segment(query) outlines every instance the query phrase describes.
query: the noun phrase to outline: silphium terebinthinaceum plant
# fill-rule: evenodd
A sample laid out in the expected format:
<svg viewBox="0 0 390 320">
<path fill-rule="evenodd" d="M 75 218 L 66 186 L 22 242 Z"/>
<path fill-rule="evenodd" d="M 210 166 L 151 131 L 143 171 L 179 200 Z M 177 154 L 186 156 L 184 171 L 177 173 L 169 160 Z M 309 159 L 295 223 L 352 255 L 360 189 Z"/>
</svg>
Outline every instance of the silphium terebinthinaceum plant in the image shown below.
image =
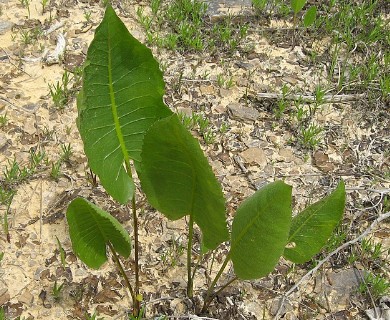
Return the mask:
<svg viewBox="0 0 390 320">
<path fill-rule="evenodd" d="M 136 210 L 136 196 L 132 173 L 132 167 L 136 171 L 141 183 L 142 189 L 151 205 L 173 221 L 189 215 L 187 255 L 187 295 L 193 297 L 193 283 L 199 261 L 195 267 L 192 255 L 194 225 L 198 225 L 202 233 L 202 253 L 215 249 L 223 242 L 230 242 L 230 248 L 222 265 L 205 294 L 204 305 L 201 312 L 206 312 L 215 294 L 215 288 L 227 265 L 232 262 L 236 276 L 221 288 L 237 279 L 254 279 L 262 277 L 272 271 L 282 255 L 287 259 L 297 263 L 308 261 L 315 254 L 319 252 L 342 217 L 345 201 L 344 185 L 342 181 L 333 193 L 310 206 L 293 218 L 291 206 L 291 187 L 281 181 L 271 183 L 259 190 L 243 202 L 236 211 L 230 233 L 226 221 L 225 200 L 222 189 L 197 141 L 185 128 L 177 116 L 163 103 L 164 85 L 161 71 L 150 51 L 130 34 L 111 6 L 108 4 L 103 20 L 96 30 L 94 38 L 89 48 L 83 74 L 83 86 L 78 98 L 78 116 L 77 123 L 89 164 L 108 194 L 120 203 L 130 206 L 133 219 L 133 246 L 131 243 L 129 234 L 119 222 L 107 212 L 83 198 L 77 198 L 70 203 L 67 212 L 69 231 L 74 251 L 87 266 L 97 269 L 107 261 L 107 248 L 111 251 L 112 257 L 125 281 L 133 301 L 133 317 L 141 317 L 143 313 L 138 264 L 138 218 Z M 133 287 L 118 257 L 128 258 L 133 247 L 135 266 L 134 273 L 135 283 Z"/>
</svg>

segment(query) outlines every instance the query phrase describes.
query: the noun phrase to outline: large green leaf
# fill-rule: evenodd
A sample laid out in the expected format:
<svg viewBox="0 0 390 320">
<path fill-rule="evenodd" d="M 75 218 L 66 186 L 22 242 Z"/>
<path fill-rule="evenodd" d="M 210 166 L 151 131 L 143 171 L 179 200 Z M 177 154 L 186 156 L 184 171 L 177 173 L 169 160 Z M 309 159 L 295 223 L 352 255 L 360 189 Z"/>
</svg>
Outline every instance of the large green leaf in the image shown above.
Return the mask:
<svg viewBox="0 0 390 320">
<path fill-rule="evenodd" d="M 265 186 L 243 202 L 237 210 L 232 226 L 231 245 L 230 253 L 236 275 L 242 279 L 256 279 L 264 276 L 273 270 L 284 250 L 288 237 L 291 221 L 291 186 L 280 181 L 276 181 Z"/>
<path fill-rule="evenodd" d="M 130 238 L 127 232 L 117 220 L 108 213 L 83 198 L 77 198 L 72 201 L 68 207 L 66 215 L 69 227 L 69 231 L 74 251 L 81 260 L 89 267 L 97 269 L 107 260 L 106 249 L 108 243 L 111 243 L 116 252 L 125 257 L 129 257 L 131 250 Z"/>
<path fill-rule="evenodd" d="M 142 187 L 151 205 L 171 219 L 175 220 L 187 215 L 193 215 L 194 220 L 202 230 L 204 245 L 209 249 L 213 249 L 222 242 L 228 239 L 228 232 L 225 219 L 225 200 L 220 185 L 216 179 L 208 162 L 199 146 L 198 142 L 183 126 L 175 114 L 155 123 L 145 135 L 143 149 L 141 154 L 142 160 L 139 175 Z"/>
<path fill-rule="evenodd" d="M 332 194 L 309 206 L 299 214 L 293 218 L 288 242 L 289 246 L 285 250 L 284 257 L 296 263 L 303 263 L 311 259 L 314 255 L 318 253 L 325 244 L 335 228 L 341 220 L 344 211 L 345 201 L 345 188 L 344 183 L 342 180 Z"/>
<path fill-rule="evenodd" d="M 143 45 L 130 34 L 123 23 L 117 16 L 111 6 L 108 5 L 103 20 L 96 30 L 94 38 L 89 48 L 83 76 L 83 87 L 78 102 L 79 117 L 78 122 L 79 130 L 84 143 L 84 147 L 91 169 L 98 175 L 103 186 L 112 197 L 121 203 L 126 203 L 132 195 L 134 184 L 125 169 L 124 162 L 129 163 L 130 158 L 140 162 L 140 155 L 144 133 L 155 121 L 172 113 L 163 103 L 164 84 L 161 72 L 150 50 Z"/>
</svg>

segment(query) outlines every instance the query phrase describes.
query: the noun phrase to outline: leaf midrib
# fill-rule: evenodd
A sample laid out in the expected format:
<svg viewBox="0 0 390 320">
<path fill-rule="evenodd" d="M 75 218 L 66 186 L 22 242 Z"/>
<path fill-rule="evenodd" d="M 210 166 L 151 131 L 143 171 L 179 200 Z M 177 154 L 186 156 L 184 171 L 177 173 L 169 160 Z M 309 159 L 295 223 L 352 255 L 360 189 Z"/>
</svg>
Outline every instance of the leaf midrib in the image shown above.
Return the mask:
<svg viewBox="0 0 390 320">
<path fill-rule="evenodd" d="M 120 123 L 119 120 L 117 107 L 114 90 L 113 84 L 112 65 L 112 55 L 111 51 L 112 51 L 110 34 L 110 30 L 108 30 L 108 36 L 107 40 L 108 46 L 108 83 L 110 95 L 111 107 L 113 118 L 115 124 L 115 128 L 118 140 L 123 154 L 126 167 L 129 167 L 130 160 L 129 159 L 129 155 L 124 141 Z"/>
</svg>

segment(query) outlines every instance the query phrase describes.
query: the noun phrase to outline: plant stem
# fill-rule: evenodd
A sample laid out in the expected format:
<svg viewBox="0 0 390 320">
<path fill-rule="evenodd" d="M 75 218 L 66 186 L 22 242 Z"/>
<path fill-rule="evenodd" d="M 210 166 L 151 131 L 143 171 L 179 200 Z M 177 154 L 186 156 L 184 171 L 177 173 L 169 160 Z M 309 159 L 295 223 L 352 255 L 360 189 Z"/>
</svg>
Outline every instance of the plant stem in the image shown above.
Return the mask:
<svg viewBox="0 0 390 320">
<path fill-rule="evenodd" d="M 230 252 L 229 252 L 226 257 L 221 267 L 210 286 L 208 289 L 205 297 L 203 306 L 201 312 L 202 313 L 206 312 L 206 311 L 212 300 L 214 296 L 214 295 L 212 292 L 215 286 L 222 274 L 227 265 L 230 260 Z"/>
<path fill-rule="evenodd" d="M 135 270 L 135 291 L 136 299 L 134 302 L 134 312 L 133 312 L 135 316 L 138 316 L 140 309 L 140 302 L 138 298 L 139 296 L 140 287 L 139 274 L 139 255 L 138 226 L 138 221 L 136 211 L 136 209 L 135 192 L 132 198 L 133 227 L 134 241 L 134 248 Z"/>
<path fill-rule="evenodd" d="M 298 14 L 294 12 L 293 21 L 293 29 L 292 44 L 292 49 L 294 49 L 295 45 L 296 31 L 297 15 Z"/>
<path fill-rule="evenodd" d="M 114 261 L 118 268 L 121 274 L 125 281 L 127 287 L 131 295 L 133 302 L 133 304 L 135 304 L 136 298 L 136 296 L 132 287 L 127 276 L 119 259 L 117 255 L 115 250 L 110 242 L 108 242 L 108 245 L 112 253 L 112 255 L 114 259 Z"/>
<path fill-rule="evenodd" d="M 140 311 L 140 295 L 139 297 L 140 292 L 139 269 L 139 253 L 138 220 L 136 210 L 135 189 L 132 198 L 132 208 L 133 226 L 134 248 L 135 272 L 135 297 L 133 300 L 134 309 L 133 307 L 133 315 L 138 318 Z M 125 157 L 125 165 L 127 173 L 132 181 L 132 173 L 129 159 Z"/>
<path fill-rule="evenodd" d="M 190 215 L 189 226 L 188 242 L 187 249 L 187 272 L 188 276 L 187 285 L 187 296 L 190 298 L 194 297 L 193 296 L 193 279 L 191 269 L 192 253 L 193 233 L 194 220 L 193 219 L 193 214 Z"/>
</svg>

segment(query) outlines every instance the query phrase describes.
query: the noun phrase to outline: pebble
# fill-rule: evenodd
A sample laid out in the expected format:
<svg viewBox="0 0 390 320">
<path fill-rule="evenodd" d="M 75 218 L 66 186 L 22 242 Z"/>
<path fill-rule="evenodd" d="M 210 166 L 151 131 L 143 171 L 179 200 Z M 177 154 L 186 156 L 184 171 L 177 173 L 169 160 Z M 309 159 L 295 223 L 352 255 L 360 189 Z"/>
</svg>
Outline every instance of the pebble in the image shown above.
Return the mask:
<svg viewBox="0 0 390 320">
<path fill-rule="evenodd" d="M 2 35 L 6 33 L 7 31 L 11 30 L 14 24 L 12 22 L 3 20 L 0 20 L 0 35 Z"/>
<path fill-rule="evenodd" d="M 210 95 L 215 94 L 215 90 L 213 86 L 211 85 L 201 85 L 199 89 L 202 95 Z"/>
<path fill-rule="evenodd" d="M 327 280 L 324 284 L 320 277 L 316 282 L 316 287 L 314 288 L 314 292 L 318 293 L 318 298 L 321 303 L 329 303 L 333 311 L 345 310 L 350 304 L 350 299 L 352 294 L 356 291 L 358 286 L 361 281 L 360 279 L 365 276 L 365 271 L 360 271 L 356 269 L 352 268 L 352 269 L 343 270 L 338 272 L 330 271 L 327 275 Z"/>
<path fill-rule="evenodd" d="M 34 300 L 34 296 L 27 290 L 26 290 L 17 298 L 19 302 L 24 304 L 28 306 L 31 306 Z"/>
<path fill-rule="evenodd" d="M 240 154 L 241 156 L 245 161 L 246 162 L 250 164 L 256 164 L 263 168 L 267 165 L 267 157 L 265 153 L 262 149 L 256 148 L 248 148 L 248 149 L 244 151 Z"/>
<path fill-rule="evenodd" d="M 230 113 L 232 119 L 241 120 L 255 121 L 259 118 L 260 114 L 257 110 L 251 107 L 245 107 L 238 103 L 232 103 L 227 106 L 227 107 Z"/>
<path fill-rule="evenodd" d="M 0 289 L 0 305 L 5 305 L 10 299 L 10 295 L 8 291 L 9 290 L 5 288 L 1 288 L 3 289 Z"/>
</svg>

